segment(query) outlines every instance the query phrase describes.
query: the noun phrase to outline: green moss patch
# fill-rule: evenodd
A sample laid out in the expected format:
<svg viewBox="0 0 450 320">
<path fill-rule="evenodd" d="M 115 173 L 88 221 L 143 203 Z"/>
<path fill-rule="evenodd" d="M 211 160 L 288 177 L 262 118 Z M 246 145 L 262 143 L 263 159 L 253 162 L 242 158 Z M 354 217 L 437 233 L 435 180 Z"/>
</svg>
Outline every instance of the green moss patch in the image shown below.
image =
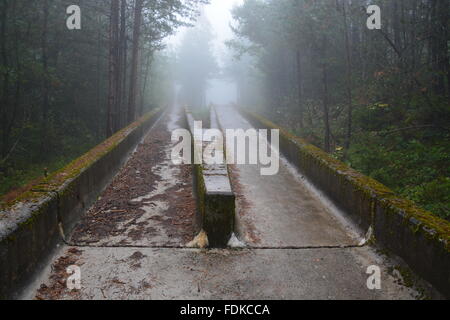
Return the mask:
<svg viewBox="0 0 450 320">
<path fill-rule="evenodd" d="M 434 215 L 430 212 L 424 210 L 418 207 L 411 201 L 394 196 L 390 196 L 382 199 L 380 203 L 383 208 L 389 214 L 399 214 L 403 216 L 406 224 L 414 233 L 420 233 L 430 240 L 438 240 L 443 242 L 446 250 L 450 253 L 450 224 L 449 222 Z"/>
<path fill-rule="evenodd" d="M 287 139 L 295 144 L 299 149 L 303 162 L 313 162 L 315 166 L 319 166 L 329 171 L 329 174 L 337 176 L 342 179 L 351 184 L 354 189 L 363 192 L 370 199 L 378 204 L 389 214 L 398 214 L 405 218 L 405 225 L 411 228 L 414 233 L 422 232 L 425 237 L 429 239 L 442 241 L 446 250 L 450 252 L 450 223 L 447 221 L 436 216 L 431 213 L 420 208 L 410 201 L 399 197 L 391 190 L 379 182 L 356 171 L 340 161 L 332 157 L 322 150 L 308 143 L 304 140 L 294 135 L 284 128 L 280 127 L 261 116 L 255 113 L 241 109 L 240 111 L 249 118 L 255 120 L 267 129 L 279 129 L 281 139 Z"/>
<path fill-rule="evenodd" d="M 17 203 L 32 202 L 36 202 L 46 193 L 57 190 L 60 187 L 65 183 L 79 176 L 82 171 L 89 167 L 114 149 L 132 132 L 142 126 L 152 118 L 158 115 L 161 109 L 155 109 L 154 111 L 150 112 L 112 136 L 80 157 L 74 160 L 65 167 L 53 173 L 48 177 L 42 180 L 37 184 L 32 186 L 31 189 L 21 194 L 13 200 L 7 203 L 1 210 L 8 210 Z"/>
</svg>

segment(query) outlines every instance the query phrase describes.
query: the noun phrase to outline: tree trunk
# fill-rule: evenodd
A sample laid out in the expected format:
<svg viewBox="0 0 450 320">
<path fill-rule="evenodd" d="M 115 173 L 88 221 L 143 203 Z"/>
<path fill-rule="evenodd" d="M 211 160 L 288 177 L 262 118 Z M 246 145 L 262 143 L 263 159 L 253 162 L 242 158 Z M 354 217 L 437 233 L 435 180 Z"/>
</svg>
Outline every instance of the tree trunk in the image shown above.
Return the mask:
<svg viewBox="0 0 450 320">
<path fill-rule="evenodd" d="M 1 104 L 0 103 L 2 130 L 2 137 L 1 156 L 2 160 L 6 155 L 8 151 L 9 145 L 9 137 L 5 129 L 7 126 L 7 110 L 9 103 L 9 70 L 6 43 L 7 17 L 8 18 L 8 0 L 3 0 L 2 3 L 1 18 L 0 37 L 2 64 L 5 69 L 3 77 L 3 88 Z"/>
<path fill-rule="evenodd" d="M 151 52 L 149 52 L 146 58 L 146 63 L 145 67 L 143 84 L 142 88 L 141 97 L 142 100 L 140 104 L 141 108 L 140 113 L 142 116 L 143 112 L 143 104 L 145 100 L 147 87 L 148 85 L 149 79 L 148 79 L 150 75 L 150 70 L 152 63 L 153 53 Z"/>
<path fill-rule="evenodd" d="M 298 90 L 297 88 L 298 94 L 298 104 L 299 122 L 299 126 L 302 130 L 303 126 L 304 128 L 303 117 L 304 112 L 303 107 L 303 73 L 301 61 L 301 53 L 300 49 L 298 49 L 296 54 L 297 62 L 297 80 Z"/>
<path fill-rule="evenodd" d="M 352 96 L 352 68 L 351 51 L 348 30 L 347 11 L 346 4 L 346 0 L 342 3 L 343 9 L 344 34 L 345 41 L 346 55 L 346 80 L 347 102 L 347 121 L 345 143 L 345 149 L 347 152 L 350 147 L 351 140 L 352 134 L 352 117 L 353 113 Z"/>
<path fill-rule="evenodd" d="M 135 0 L 134 18 L 133 37 L 133 43 L 131 63 L 130 86 L 129 94 L 128 113 L 128 123 L 134 122 L 136 115 L 136 104 L 138 92 L 138 79 L 139 75 L 138 71 L 139 59 L 139 55 L 140 35 L 141 31 L 142 11 L 143 0 Z"/>
<path fill-rule="evenodd" d="M 119 41 L 118 64 L 117 87 L 117 106 L 116 110 L 117 114 L 116 121 L 116 129 L 120 130 L 123 125 L 124 121 L 122 119 L 123 110 L 124 106 L 124 81 L 122 80 L 126 78 L 126 0 L 121 0 L 120 19 L 120 30 Z"/>
<path fill-rule="evenodd" d="M 110 48 L 109 53 L 109 89 L 107 111 L 107 120 L 106 133 L 107 137 L 113 135 L 115 131 L 115 114 L 117 110 L 117 81 L 118 71 L 117 73 L 118 65 L 118 44 L 119 22 L 119 0 L 111 0 L 110 35 L 109 43 Z"/>
<path fill-rule="evenodd" d="M 438 95 L 444 95 L 446 91 L 445 84 L 445 79 L 447 74 L 448 62 L 448 46 L 447 44 L 448 40 L 446 36 L 448 21 L 448 12 L 443 11 L 448 10 L 448 0 L 432 0 L 431 5 L 431 36 L 430 41 L 433 77 L 433 85 L 434 93 Z"/>
<path fill-rule="evenodd" d="M 323 102 L 324 124 L 324 148 L 326 152 L 330 152 L 331 148 L 330 141 L 330 137 L 331 133 L 330 128 L 329 114 L 328 89 L 328 69 L 326 60 L 327 58 L 327 39 L 324 35 L 323 40 L 322 74 L 323 90 Z"/>
<path fill-rule="evenodd" d="M 402 47 L 401 44 L 401 39 L 400 20 L 399 15 L 398 10 L 399 12 L 398 5 L 398 1 L 392 1 L 393 10 L 392 11 L 393 30 L 395 47 L 396 46 L 400 51 Z"/>
<path fill-rule="evenodd" d="M 121 127 L 125 127 L 128 122 L 127 116 L 128 112 L 127 105 L 126 100 L 127 102 L 127 96 L 128 92 L 127 90 L 127 86 L 128 58 L 128 39 L 126 35 L 125 36 L 123 44 L 123 51 L 122 64 L 123 68 L 122 87 L 122 97 L 121 118 Z"/>
<path fill-rule="evenodd" d="M 14 17 L 14 51 L 15 61 L 17 73 L 17 77 L 15 80 L 15 84 L 16 88 L 15 89 L 14 100 L 12 104 L 12 116 L 9 122 L 6 130 L 7 132 L 7 136 L 10 137 L 13 130 L 14 125 L 17 125 L 16 121 L 18 117 L 20 104 L 22 83 L 22 65 L 20 57 L 19 49 L 20 35 L 19 37 L 17 18 L 17 12 L 16 8 L 17 2 L 13 2 L 12 7 L 12 17 Z M 9 154 L 12 150 L 8 150 Z"/>
<path fill-rule="evenodd" d="M 445 89 L 447 92 L 447 96 L 450 97 L 450 66 L 448 44 L 450 40 L 450 36 L 448 28 L 449 22 L 450 8 L 450 4 L 448 0 L 439 0 L 439 10 L 438 8 L 439 16 L 439 29 L 438 27 L 439 35 L 439 69 L 442 74 L 442 94 L 445 94 Z M 447 87 L 443 84 L 447 81 Z"/>
<path fill-rule="evenodd" d="M 48 29 L 49 7 L 49 0 L 44 0 L 43 9 L 43 27 L 41 39 L 42 51 L 43 78 L 43 82 L 42 84 L 43 88 L 42 95 L 43 98 L 42 103 L 42 122 L 41 145 L 41 150 L 45 152 L 40 153 L 45 156 L 49 149 L 48 138 L 48 129 L 49 121 L 48 117 L 49 109 L 49 85 L 48 62 Z"/>
<path fill-rule="evenodd" d="M 96 61 L 96 73 L 97 71 L 96 78 L 96 107 L 99 108 L 102 102 L 102 94 L 103 94 L 101 86 L 102 79 L 101 72 L 101 62 L 103 58 L 102 53 L 102 34 L 101 30 L 98 30 L 97 39 L 97 45 L 96 52 L 97 50 L 96 56 L 97 54 Z M 96 132 L 100 135 L 103 135 L 102 126 L 98 126 L 98 128 Z M 101 18 L 99 16 L 97 19 L 98 25 L 100 25 Z"/>
</svg>

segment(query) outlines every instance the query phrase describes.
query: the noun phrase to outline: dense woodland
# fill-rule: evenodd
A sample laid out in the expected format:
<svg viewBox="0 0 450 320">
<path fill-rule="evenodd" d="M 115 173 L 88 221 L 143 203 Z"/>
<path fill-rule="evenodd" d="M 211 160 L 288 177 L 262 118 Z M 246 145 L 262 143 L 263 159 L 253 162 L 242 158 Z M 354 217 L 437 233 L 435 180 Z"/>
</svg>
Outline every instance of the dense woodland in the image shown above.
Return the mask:
<svg viewBox="0 0 450 320">
<path fill-rule="evenodd" d="M 157 106 L 165 107 L 173 97 L 173 82 L 165 67 L 174 62 L 169 55 L 160 51 L 164 46 L 164 39 L 181 27 L 192 25 L 199 13 L 199 6 L 205 0 L 0 0 L 0 11 L 0 195 L 41 177 L 60 167 L 133 121 L 147 110 Z M 66 10 L 71 5 L 78 5 L 81 9 L 81 30 L 69 30 L 66 25 Z"/>
<path fill-rule="evenodd" d="M 0 0 L 0 195 L 20 187 L 60 167 L 125 126 L 150 109 L 180 103 L 192 106 L 206 105 L 205 96 L 210 78 L 227 77 L 238 85 L 238 104 L 257 110 L 362 172 L 375 178 L 416 203 L 442 217 L 450 219 L 450 77 L 449 49 L 450 0 L 246 0 L 234 9 L 232 27 L 235 37 L 228 42 L 229 51 L 225 68 L 220 69 L 212 49 L 213 34 L 208 20 L 200 14 L 204 0 Z M 82 9 L 82 30 L 68 30 L 66 8 L 74 3 Z M 366 8 L 370 3 L 381 7 L 381 30 L 368 30 Z M 184 33 L 177 51 L 165 50 L 167 38 L 181 28 L 190 26 Z"/>
<path fill-rule="evenodd" d="M 450 218 L 450 79 L 449 48 L 450 1 L 443 0 L 248 0 L 233 12 L 235 21 L 232 25 L 236 36 L 228 45 L 235 51 L 236 60 L 228 66 L 228 72 L 239 82 L 239 103 L 251 107 L 259 106 L 267 116 L 364 173 L 371 176 L 427 209 L 443 217 Z M 367 23 L 367 4 L 377 4 L 381 9 L 382 26 L 380 30 L 368 30 Z"/>
</svg>

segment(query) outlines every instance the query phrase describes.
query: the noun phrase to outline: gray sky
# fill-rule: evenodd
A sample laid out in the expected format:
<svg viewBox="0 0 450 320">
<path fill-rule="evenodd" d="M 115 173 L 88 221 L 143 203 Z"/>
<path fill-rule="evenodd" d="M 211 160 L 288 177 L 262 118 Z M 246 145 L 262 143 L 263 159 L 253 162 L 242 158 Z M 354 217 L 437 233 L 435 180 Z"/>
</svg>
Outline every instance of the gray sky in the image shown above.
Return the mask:
<svg viewBox="0 0 450 320">
<path fill-rule="evenodd" d="M 244 0 L 211 0 L 210 4 L 205 6 L 204 10 L 211 24 L 213 29 L 213 33 L 216 37 L 215 46 L 215 53 L 219 58 L 221 54 L 226 48 L 224 42 L 232 38 L 232 32 L 229 26 L 230 22 L 232 21 L 231 10 L 235 5 L 241 4 Z M 169 43 L 176 46 L 179 42 L 185 30 L 183 27 L 177 34 L 167 40 Z"/>
</svg>

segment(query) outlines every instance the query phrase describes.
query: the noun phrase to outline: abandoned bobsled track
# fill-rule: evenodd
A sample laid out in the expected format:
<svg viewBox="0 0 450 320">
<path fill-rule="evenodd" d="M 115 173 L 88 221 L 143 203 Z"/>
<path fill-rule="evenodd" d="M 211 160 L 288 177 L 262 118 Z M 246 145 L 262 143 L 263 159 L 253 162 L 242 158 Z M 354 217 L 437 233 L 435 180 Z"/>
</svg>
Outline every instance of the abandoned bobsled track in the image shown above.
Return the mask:
<svg viewBox="0 0 450 320">
<path fill-rule="evenodd" d="M 293 143 L 296 138 L 281 131 L 281 150 L 287 159 L 281 158 L 279 174 L 272 176 L 262 176 L 258 165 L 233 165 L 215 168 L 190 165 L 174 165 L 171 160 L 173 129 L 191 127 L 189 115 L 179 107 L 163 112 L 153 112 L 106 142 L 101 152 L 97 150 L 78 164 L 75 160 L 70 172 L 64 170 L 1 213 L 0 265 L 2 269 L 0 292 L 1 298 L 44 299 L 413 299 L 427 297 L 422 289 L 433 297 L 450 296 L 448 224 L 436 218 L 427 224 L 414 216 L 417 228 L 398 221 L 396 205 L 404 204 L 388 191 L 344 167 L 336 168 L 337 180 L 327 176 L 334 164 L 317 158 L 322 156 L 317 150 Z M 239 113 L 227 107 L 216 107 L 212 112 L 211 125 L 222 128 L 271 128 L 273 124 L 248 112 Z M 77 265 L 81 271 L 81 290 L 68 291 L 66 267 Z M 381 268 L 381 290 L 369 290 L 367 268 L 375 265 Z M 208 232 L 215 248 L 203 249 Z M 365 182 L 367 186 L 359 192 L 353 187 Z M 210 233 L 223 232 L 216 238 Z M 341 178 L 349 173 L 350 179 Z"/>
</svg>

